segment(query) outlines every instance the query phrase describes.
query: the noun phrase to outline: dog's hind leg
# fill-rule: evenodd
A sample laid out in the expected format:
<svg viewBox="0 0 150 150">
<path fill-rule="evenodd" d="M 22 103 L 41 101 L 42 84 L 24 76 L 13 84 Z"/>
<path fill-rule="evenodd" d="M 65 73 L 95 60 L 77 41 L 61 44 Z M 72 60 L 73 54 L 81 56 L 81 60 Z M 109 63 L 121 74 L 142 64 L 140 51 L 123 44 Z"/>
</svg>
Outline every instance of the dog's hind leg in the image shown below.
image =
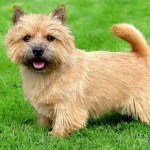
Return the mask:
<svg viewBox="0 0 150 150">
<path fill-rule="evenodd" d="M 131 97 L 126 101 L 121 110 L 121 113 L 124 114 L 130 115 L 137 120 L 141 120 L 139 121 L 144 122 L 150 125 L 150 96 L 147 96 L 149 95 L 145 93 L 143 94 L 140 93 L 139 95 L 141 96 L 137 96 L 135 99 L 135 97 Z"/>
</svg>

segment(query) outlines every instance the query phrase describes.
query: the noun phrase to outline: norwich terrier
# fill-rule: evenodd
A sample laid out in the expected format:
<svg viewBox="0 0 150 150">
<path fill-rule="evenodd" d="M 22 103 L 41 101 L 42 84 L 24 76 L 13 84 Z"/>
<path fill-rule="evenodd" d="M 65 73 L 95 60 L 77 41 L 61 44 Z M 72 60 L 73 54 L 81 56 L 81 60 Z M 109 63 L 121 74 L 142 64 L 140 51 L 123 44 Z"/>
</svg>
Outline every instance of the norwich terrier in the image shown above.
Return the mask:
<svg viewBox="0 0 150 150">
<path fill-rule="evenodd" d="M 31 104 L 35 108 L 39 123 L 52 128 L 52 131 L 48 133 L 57 136 L 69 135 L 71 131 L 79 129 L 85 126 L 89 117 L 97 117 L 106 112 L 116 112 L 133 116 L 136 119 L 138 119 L 150 125 L 150 71 L 149 48 L 142 34 L 134 27 L 128 24 L 119 24 L 112 27 L 111 32 L 131 44 L 132 50 L 129 52 L 106 52 L 102 51 L 86 52 L 76 48 L 74 44 L 74 39 L 69 30 L 66 24 L 65 17 L 65 9 L 63 5 L 61 5 L 48 15 L 34 14 L 25 14 L 22 9 L 14 5 L 13 24 L 5 38 L 5 44 L 7 48 L 7 55 L 14 63 L 19 64 L 22 76 L 24 93 L 25 97 Z"/>
</svg>

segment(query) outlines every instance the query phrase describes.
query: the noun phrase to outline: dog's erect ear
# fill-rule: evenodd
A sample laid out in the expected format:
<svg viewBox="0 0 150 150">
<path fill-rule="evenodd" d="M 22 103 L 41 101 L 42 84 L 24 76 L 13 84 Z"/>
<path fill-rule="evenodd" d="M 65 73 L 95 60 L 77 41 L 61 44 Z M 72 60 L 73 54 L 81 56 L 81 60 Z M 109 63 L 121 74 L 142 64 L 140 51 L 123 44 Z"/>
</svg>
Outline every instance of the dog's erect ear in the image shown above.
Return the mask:
<svg viewBox="0 0 150 150">
<path fill-rule="evenodd" d="M 23 10 L 19 7 L 15 5 L 13 8 L 13 19 L 12 17 L 13 24 L 17 23 L 19 21 L 20 17 L 24 15 L 25 14 Z"/>
<path fill-rule="evenodd" d="M 61 5 L 57 7 L 52 13 L 52 18 L 56 18 L 62 22 L 62 24 L 66 25 L 64 24 L 66 24 L 65 11 L 65 6 L 63 5 Z"/>
</svg>

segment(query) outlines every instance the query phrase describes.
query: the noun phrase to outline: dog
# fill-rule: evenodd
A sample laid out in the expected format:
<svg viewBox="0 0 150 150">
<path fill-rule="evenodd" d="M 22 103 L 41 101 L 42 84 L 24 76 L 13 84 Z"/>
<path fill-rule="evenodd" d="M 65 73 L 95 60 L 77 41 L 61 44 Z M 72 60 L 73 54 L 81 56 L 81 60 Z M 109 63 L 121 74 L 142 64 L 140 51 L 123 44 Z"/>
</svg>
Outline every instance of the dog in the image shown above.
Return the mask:
<svg viewBox="0 0 150 150">
<path fill-rule="evenodd" d="M 36 14 L 26 14 L 19 6 L 14 6 L 13 23 L 11 27 L 8 31 L 5 37 L 5 41 L 7 56 L 15 63 L 19 65 L 22 76 L 24 96 L 35 109 L 39 123 L 52 128 L 52 130 L 49 134 L 60 137 L 65 135 L 69 135 L 72 131 L 77 130 L 87 125 L 87 120 L 91 117 L 98 117 L 107 112 L 116 112 L 129 115 L 138 120 L 150 124 L 150 71 L 149 48 L 142 34 L 132 25 L 124 23 L 113 25 L 111 29 L 112 33 L 129 43 L 132 49 L 128 52 L 110 52 L 100 51 L 86 52 L 75 47 L 74 39 L 66 23 L 65 14 L 65 5 L 61 5 L 48 15 Z"/>
</svg>

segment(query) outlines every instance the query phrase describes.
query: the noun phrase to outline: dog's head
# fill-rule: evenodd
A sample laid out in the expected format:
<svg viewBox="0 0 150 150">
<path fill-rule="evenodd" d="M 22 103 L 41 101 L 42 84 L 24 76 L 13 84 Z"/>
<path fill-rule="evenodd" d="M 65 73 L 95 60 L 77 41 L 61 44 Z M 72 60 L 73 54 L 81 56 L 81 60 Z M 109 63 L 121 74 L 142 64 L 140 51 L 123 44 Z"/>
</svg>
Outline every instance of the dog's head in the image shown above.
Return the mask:
<svg viewBox="0 0 150 150">
<path fill-rule="evenodd" d="M 15 63 L 26 66 L 27 67 L 35 71 L 40 71 L 44 72 L 54 68 L 57 68 L 64 64 L 67 61 L 74 50 L 74 41 L 66 24 L 65 19 L 65 9 L 63 5 L 57 7 L 53 12 L 48 15 L 34 14 L 25 14 L 23 10 L 20 8 L 14 5 L 13 24 L 11 28 L 6 35 L 5 40 L 5 44 L 7 48 L 7 54 L 10 59 Z"/>
</svg>

